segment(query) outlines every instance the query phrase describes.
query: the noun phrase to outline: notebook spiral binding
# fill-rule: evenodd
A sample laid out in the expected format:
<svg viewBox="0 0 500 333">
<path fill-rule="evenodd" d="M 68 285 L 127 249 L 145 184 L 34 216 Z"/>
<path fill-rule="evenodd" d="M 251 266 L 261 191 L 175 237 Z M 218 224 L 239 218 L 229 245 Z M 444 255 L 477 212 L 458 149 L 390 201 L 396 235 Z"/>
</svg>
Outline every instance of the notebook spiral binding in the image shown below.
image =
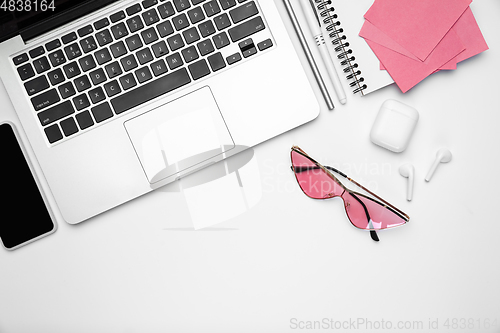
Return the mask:
<svg viewBox="0 0 500 333">
<path fill-rule="evenodd" d="M 349 48 L 349 43 L 339 20 L 334 8 L 331 0 L 314 0 L 318 11 L 327 30 L 335 51 L 342 66 L 344 66 L 343 71 L 346 76 L 346 79 L 353 80 L 350 85 L 353 89 L 354 94 L 361 92 L 367 88 L 367 86 L 364 82 L 364 78 L 361 76 L 361 72 L 357 63 L 354 62 L 355 60 L 352 49 Z"/>
</svg>

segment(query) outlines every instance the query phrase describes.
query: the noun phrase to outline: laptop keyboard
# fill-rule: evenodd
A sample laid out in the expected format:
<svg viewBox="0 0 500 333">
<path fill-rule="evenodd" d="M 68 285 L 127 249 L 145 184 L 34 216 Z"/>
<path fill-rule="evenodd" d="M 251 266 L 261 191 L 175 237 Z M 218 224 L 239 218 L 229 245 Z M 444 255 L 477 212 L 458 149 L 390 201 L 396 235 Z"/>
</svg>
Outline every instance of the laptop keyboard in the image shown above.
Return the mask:
<svg viewBox="0 0 500 333">
<path fill-rule="evenodd" d="M 171 1 L 145 0 L 77 30 L 12 58 L 49 143 L 55 143 L 151 100 L 221 70 L 272 46 L 274 42 L 269 38 L 254 41 L 250 36 L 266 28 L 255 1 L 241 0 L 175 0 Z M 225 48 L 232 44 L 238 44 L 238 52 L 223 56 Z"/>
</svg>

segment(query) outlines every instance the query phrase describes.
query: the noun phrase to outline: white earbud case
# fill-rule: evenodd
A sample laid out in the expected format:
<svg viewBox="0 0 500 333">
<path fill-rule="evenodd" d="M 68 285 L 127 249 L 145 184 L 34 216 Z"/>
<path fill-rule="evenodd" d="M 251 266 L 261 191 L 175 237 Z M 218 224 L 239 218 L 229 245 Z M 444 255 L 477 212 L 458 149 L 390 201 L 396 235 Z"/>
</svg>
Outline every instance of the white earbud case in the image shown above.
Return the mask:
<svg viewBox="0 0 500 333">
<path fill-rule="evenodd" d="M 416 109 L 395 100 L 386 100 L 382 105 L 379 111 L 376 119 L 372 127 L 370 135 L 371 141 L 376 144 L 389 150 L 397 153 L 402 152 L 407 148 L 419 118 L 419 114 Z"/>
</svg>

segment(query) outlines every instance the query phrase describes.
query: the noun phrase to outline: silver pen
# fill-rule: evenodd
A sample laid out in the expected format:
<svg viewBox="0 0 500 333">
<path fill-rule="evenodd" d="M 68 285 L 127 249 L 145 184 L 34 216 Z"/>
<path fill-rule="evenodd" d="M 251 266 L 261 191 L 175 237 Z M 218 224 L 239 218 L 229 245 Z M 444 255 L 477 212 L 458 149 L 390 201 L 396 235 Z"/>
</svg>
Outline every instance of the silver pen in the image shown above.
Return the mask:
<svg viewBox="0 0 500 333">
<path fill-rule="evenodd" d="M 294 28 L 297 34 L 302 47 L 306 55 L 306 57 L 312 70 L 320 89 L 325 100 L 329 110 L 333 110 L 334 106 L 333 102 L 321 75 L 311 52 L 308 45 L 302 30 L 299 24 L 296 16 L 291 5 L 290 0 L 283 0 L 285 6 Z"/>
<path fill-rule="evenodd" d="M 301 5 L 314 39 L 317 45 L 321 55 L 323 61 L 332 82 L 338 98 L 341 104 L 346 104 L 346 96 L 338 75 L 334 67 L 331 56 L 328 52 L 323 35 L 321 31 L 320 19 L 319 18 L 313 3 L 309 0 L 300 0 Z M 310 6 L 309 8 L 308 3 Z"/>
</svg>

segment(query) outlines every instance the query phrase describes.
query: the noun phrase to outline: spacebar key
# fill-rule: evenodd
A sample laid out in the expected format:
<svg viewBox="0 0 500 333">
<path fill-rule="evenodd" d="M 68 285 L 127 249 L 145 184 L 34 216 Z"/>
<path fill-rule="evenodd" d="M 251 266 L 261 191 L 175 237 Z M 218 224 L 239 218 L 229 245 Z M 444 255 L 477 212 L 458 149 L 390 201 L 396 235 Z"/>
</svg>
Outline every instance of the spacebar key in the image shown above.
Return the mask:
<svg viewBox="0 0 500 333">
<path fill-rule="evenodd" d="M 148 83 L 117 97 L 111 100 L 112 105 L 116 114 L 119 114 L 135 107 L 139 105 L 162 95 L 174 90 L 191 82 L 187 69 L 183 68 L 158 79 Z"/>
</svg>

